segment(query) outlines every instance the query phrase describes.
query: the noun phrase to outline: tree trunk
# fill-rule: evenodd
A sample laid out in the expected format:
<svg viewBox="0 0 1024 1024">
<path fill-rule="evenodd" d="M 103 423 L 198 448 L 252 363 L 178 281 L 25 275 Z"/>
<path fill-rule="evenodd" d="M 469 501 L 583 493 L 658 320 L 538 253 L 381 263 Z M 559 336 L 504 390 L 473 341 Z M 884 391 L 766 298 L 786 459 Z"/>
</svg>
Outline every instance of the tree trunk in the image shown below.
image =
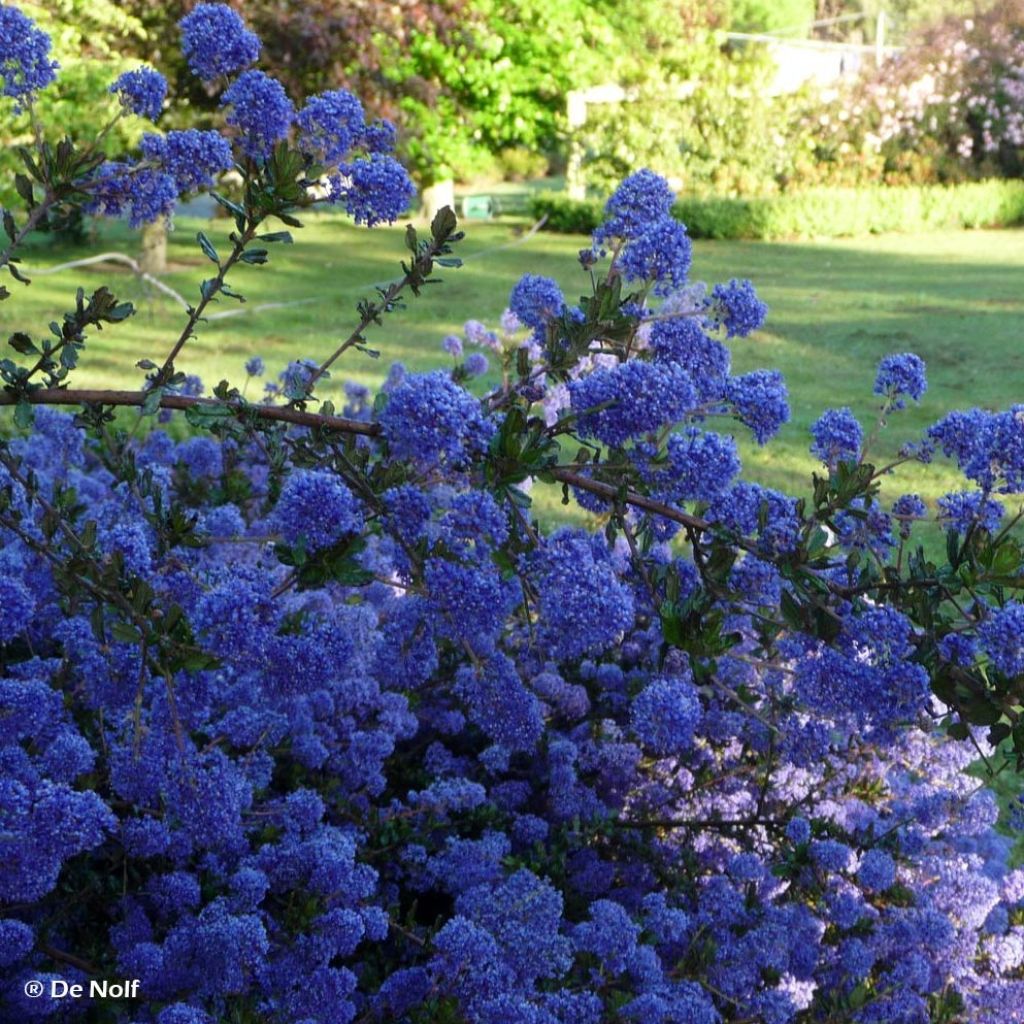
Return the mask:
<svg viewBox="0 0 1024 1024">
<path fill-rule="evenodd" d="M 422 189 L 422 213 L 428 221 L 432 220 L 436 213 L 447 205 L 455 211 L 454 182 L 450 180 L 443 180 Z"/>
<path fill-rule="evenodd" d="M 166 254 L 167 250 L 167 232 L 164 217 L 143 227 L 141 235 L 141 247 L 140 266 L 143 271 L 154 275 L 158 275 L 166 272 L 167 266 Z"/>
</svg>

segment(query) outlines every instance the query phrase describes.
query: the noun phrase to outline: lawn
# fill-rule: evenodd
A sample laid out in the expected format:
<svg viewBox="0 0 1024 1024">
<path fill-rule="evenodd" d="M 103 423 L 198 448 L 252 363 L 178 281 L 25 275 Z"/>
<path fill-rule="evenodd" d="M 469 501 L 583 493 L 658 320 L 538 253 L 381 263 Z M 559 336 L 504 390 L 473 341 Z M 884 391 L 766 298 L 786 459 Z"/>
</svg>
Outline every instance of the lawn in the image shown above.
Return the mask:
<svg viewBox="0 0 1024 1024">
<path fill-rule="evenodd" d="M 767 329 L 734 345 L 734 369 L 740 372 L 763 366 L 782 369 L 789 383 L 794 416 L 779 438 L 763 450 L 744 445 L 749 476 L 800 495 L 815 464 L 807 452 L 809 424 L 828 406 L 850 405 L 870 433 L 877 406 L 871 393 L 875 363 L 887 352 L 913 350 L 928 363 L 930 387 L 922 405 L 897 415 L 871 448 L 873 457 L 886 458 L 948 409 L 972 405 L 1000 408 L 1024 399 L 1024 232 L 1007 230 L 789 243 L 695 242 L 693 277 L 713 282 L 735 276 L 752 278 L 771 309 Z M 178 368 L 200 375 L 209 387 L 223 377 L 240 383 L 245 359 L 260 354 L 274 374 L 291 358 L 322 358 L 352 329 L 357 299 L 398 275 L 403 229 L 358 230 L 337 216 L 312 216 L 293 247 L 275 246 L 270 267 L 242 267 L 230 280 L 254 305 L 303 300 L 298 304 L 209 322 L 183 352 Z M 383 355 L 376 361 L 353 351 L 326 391 L 337 395 L 344 377 L 375 387 L 396 358 L 416 371 L 446 364 L 439 341 L 470 317 L 494 322 L 503 309 L 510 288 L 524 271 L 552 275 L 574 299 L 588 283 L 574 258 L 587 239 L 541 233 L 525 237 L 526 223 L 470 223 L 461 249 L 465 267 L 443 271 L 444 281 L 390 316 L 369 340 Z M 0 307 L 0 328 L 41 334 L 69 303 L 78 284 L 88 290 L 108 281 L 139 308 L 134 318 L 91 339 L 76 377 L 80 386 L 137 386 L 143 374 L 132 366 L 138 358 L 163 359 L 183 322 L 180 308 L 126 271 L 105 266 L 71 270 L 37 278 Z M 180 218 L 170 238 L 168 284 L 191 299 L 210 267 L 195 244 L 196 230 L 204 229 L 223 250 L 229 222 Z M 135 240 L 122 226 L 104 223 L 94 243 L 79 250 L 39 243 L 25 251 L 27 272 L 104 249 L 134 250 Z M 929 499 L 961 483 L 949 466 L 905 467 L 889 493 L 917 490 Z M 555 499 L 544 496 L 542 509 L 553 512 Z M 235 307 L 222 299 L 217 311 Z"/>
</svg>

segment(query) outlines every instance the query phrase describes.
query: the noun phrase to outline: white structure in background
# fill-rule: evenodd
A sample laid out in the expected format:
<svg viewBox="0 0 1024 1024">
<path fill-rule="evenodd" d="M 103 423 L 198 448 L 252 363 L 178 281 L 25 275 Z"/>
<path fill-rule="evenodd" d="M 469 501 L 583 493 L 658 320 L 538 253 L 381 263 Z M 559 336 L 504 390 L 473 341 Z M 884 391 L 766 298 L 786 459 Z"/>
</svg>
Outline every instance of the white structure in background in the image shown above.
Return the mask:
<svg viewBox="0 0 1024 1024">
<path fill-rule="evenodd" d="M 788 38 L 776 35 L 728 33 L 727 38 L 739 42 L 756 42 L 766 46 L 776 65 L 776 72 L 769 91 L 773 96 L 794 92 L 810 82 L 825 87 L 858 73 L 866 61 L 873 59 L 878 66 L 904 48 L 885 45 L 886 14 L 879 13 L 876 23 L 875 44 L 864 45 Z M 570 147 L 566 175 L 566 190 L 571 199 L 585 199 L 586 187 L 582 172 L 583 153 L 576 132 L 586 123 L 588 106 L 629 102 L 636 97 L 632 91 L 612 83 L 584 89 L 569 91 L 567 98 L 567 118 L 570 135 Z M 675 88 L 672 99 L 683 100 L 693 93 L 696 83 L 683 83 Z M 857 14 L 811 23 L 814 27 L 865 17 Z"/>
</svg>

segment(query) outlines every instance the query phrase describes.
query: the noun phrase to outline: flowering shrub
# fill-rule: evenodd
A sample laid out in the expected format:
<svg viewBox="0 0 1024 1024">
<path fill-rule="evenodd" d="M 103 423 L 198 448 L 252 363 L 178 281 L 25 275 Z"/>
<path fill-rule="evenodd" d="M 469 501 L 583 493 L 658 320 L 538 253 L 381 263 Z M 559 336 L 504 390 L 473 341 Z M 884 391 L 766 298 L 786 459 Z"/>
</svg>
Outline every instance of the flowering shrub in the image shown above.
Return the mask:
<svg viewBox="0 0 1024 1024">
<path fill-rule="evenodd" d="M 891 183 L 952 182 L 980 178 L 1020 178 L 1024 139 L 1024 5 L 1017 0 L 983 6 L 969 16 L 951 15 L 938 19 L 917 34 L 910 45 L 879 68 L 869 67 L 852 87 L 844 89 L 831 102 L 806 111 L 801 134 L 806 141 L 804 158 L 798 162 L 797 176 L 834 184 L 860 184 L 881 179 Z"/>
<path fill-rule="evenodd" d="M 238 261 L 259 265 L 288 234 L 259 227 L 319 202 L 340 202 L 366 223 L 394 218 L 409 195 L 407 180 L 377 147 L 392 133 L 360 122 L 354 98 L 330 93 L 295 108 L 251 63 L 258 49 L 240 20 L 200 4 L 184 26 L 191 61 L 228 77 L 233 134 L 194 146 L 151 141 L 141 160 L 108 165 L 67 145 L 26 156 L 21 221 L 4 212 L 10 244 L 0 258 L 18 284 L 17 244 L 60 205 L 98 206 L 140 220 L 164 215 L 179 192 L 221 172 L 225 143 L 246 180 L 226 257 L 201 233 L 198 245 L 216 267 L 165 361 L 142 360 L 139 392 L 79 392 L 67 385 L 92 331 L 132 314 L 105 288 L 83 295 L 46 338 L 14 333 L 0 372 L 15 428 L 0 450 L 0 1021 L 103 1018 L 127 1024 L 374 1022 L 473 1024 L 1006 1021 L 1024 1014 L 1024 872 L 1012 869 L 993 794 L 965 770 L 981 752 L 995 772 L 1013 764 L 999 750 L 1022 751 L 1021 546 L 1001 502 L 1024 489 L 1024 410 L 954 412 L 882 467 L 866 461 L 877 441 L 844 409 L 824 411 L 809 440 L 824 466 L 802 500 L 743 481 L 730 425 L 766 444 L 789 415 L 784 380 L 769 369 L 733 376 L 726 341 L 755 332 L 767 312 L 749 281 L 704 288 L 687 280 L 689 241 L 670 217 L 671 191 L 649 171 L 623 182 L 581 263 L 592 272 L 592 292 L 573 305 L 552 281 L 527 275 L 495 330 L 474 320 L 443 344 L 455 368 L 416 376 L 394 364 L 375 399 L 352 385 L 341 415 L 315 392 L 347 350 L 366 350 L 365 329 L 455 259 L 455 217 L 442 210 L 424 240 L 410 226 L 404 278 L 359 305 L 359 325 L 326 359 L 293 362 L 254 404 L 224 381 L 208 396 L 174 364 Z M 935 565 L 913 538 L 928 510 L 914 494 L 883 508 L 878 483 L 904 460 L 954 459 L 972 487 L 944 500 L 948 561 Z M 138 978 L 139 999 L 92 1004 L 30 997 L 32 979 Z M 927 395 L 924 363 L 902 352 L 878 368 L 879 423 Z M 598 516 L 604 530 L 542 529 L 531 515 L 531 480 L 555 484 Z M 130 111 L 148 110 L 157 83 L 146 74 L 118 83 Z M 480 398 L 463 386 L 487 361 L 499 360 L 503 384 Z M 184 414 L 195 433 L 178 442 L 151 420 Z M 28 84 L 5 37 L 4 80 Z M 117 405 L 138 408 L 131 428 L 113 415 Z"/>
</svg>

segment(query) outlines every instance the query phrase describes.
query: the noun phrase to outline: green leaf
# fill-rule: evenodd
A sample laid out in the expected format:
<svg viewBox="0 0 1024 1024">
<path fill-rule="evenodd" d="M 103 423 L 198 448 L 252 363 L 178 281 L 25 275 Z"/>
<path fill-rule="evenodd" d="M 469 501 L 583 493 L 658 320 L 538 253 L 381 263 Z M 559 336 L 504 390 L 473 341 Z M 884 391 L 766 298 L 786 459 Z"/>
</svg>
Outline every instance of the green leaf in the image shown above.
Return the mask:
<svg viewBox="0 0 1024 1024">
<path fill-rule="evenodd" d="M 457 218 L 453 210 L 446 205 L 437 212 L 431 223 L 431 234 L 434 242 L 442 242 L 447 240 L 454 231 L 457 225 Z"/>
<path fill-rule="evenodd" d="M 34 418 L 32 406 L 28 402 L 22 401 L 17 404 L 15 408 L 14 419 L 15 425 L 22 429 L 29 429 L 33 426 Z"/>
<path fill-rule="evenodd" d="M 28 335 L 23 332 L 16 332 L 9 337 L 8 343 L 14 350 L 23 355 L 35 355 L 39 354 L 39 350 Z"/>
<path fill-rule="evenodd" d="M 287 231 L 278 231 L 261 234 L 257 236 L 260 240 L 269 243 L 277 243 L 292 244 L 294 240 L 292 234 Z"/>
<path fill-rule="evenodd" d="M 240 258 L 242 262 L 252 265 L 262 265 L 267 263 L 269 257 L 268 250 L 261 248 L 251 248 L 242 253 Z"/>
<path fill-rule="evenodd" d="M 26 202 L 30 208 L 34 205 L 33 187 L 30 179 L 23 174 L 17 173 L 14 180 L 15 188 L 18 193 Z"/>
<path fill-rule="evenodd" d="M 203 299 L 209 301 L 216 293 L 219 287 L 217 279 L 206 279 L 201 283 L 200 290 Z"/>
<path fill-rule="evenodd" d="M 155 415 L 159 409 L 164 390 L 160 388 L 152 388 L 146 395 L 141 408 L 141 416 L 148 417 Z"/>
<path fill-rule="evenodd" d="M 137 628 L 127 623 L 119 622 L 115 622 L 110 626 L 110 631 L 114 638 L 120 642 L 133 644 L 137 643 L 141 640 L 141 636 Z"/>
<path fill-rule="evenodd" d="M 16 227 L 14 219 L 10 211 L 4 209 L 2 215 L 4 229 L 9 239 L 14 242 L 16 238 Z"/>
<path fill-rule="evenodd" d="M 237 216 L 244 216 L 245 212 L 244 208 L 238 204 L 230 200 L 216 192 L 209 193 L 213 199 L 223 207 Z"/>
<path fill-rule="evenodd" d="M 201 231 L 197 233 L 197 240 L 203 253 L 215 264 L 220 265 L 220 260 L 215 248 L 205 233 Z"/>
</svg>

